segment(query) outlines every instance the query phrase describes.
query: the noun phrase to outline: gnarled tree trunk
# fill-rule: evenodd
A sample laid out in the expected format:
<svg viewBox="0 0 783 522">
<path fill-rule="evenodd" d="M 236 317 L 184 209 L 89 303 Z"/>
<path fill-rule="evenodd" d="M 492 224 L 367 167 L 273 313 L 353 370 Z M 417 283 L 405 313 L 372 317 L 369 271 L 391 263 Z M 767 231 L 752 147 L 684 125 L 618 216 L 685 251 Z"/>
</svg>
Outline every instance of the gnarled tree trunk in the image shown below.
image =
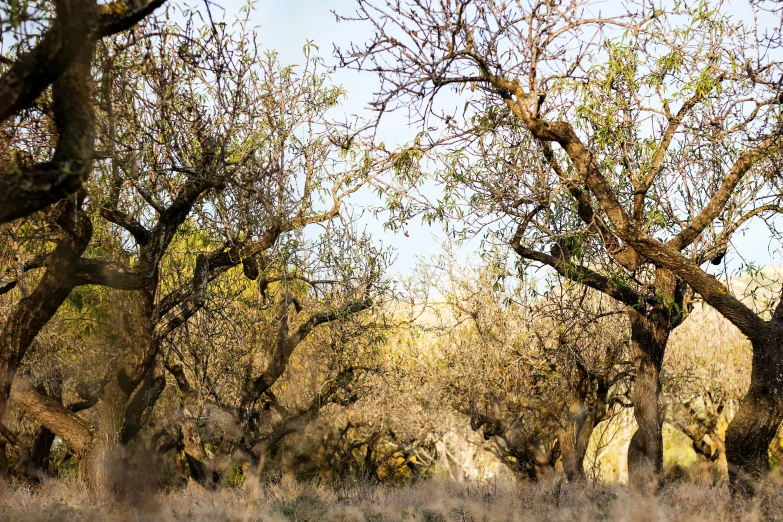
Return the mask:
<svg viewBox="0 0 783 522">
<path fill-rule="evenodd" d="M 753 351 L 751 382 L 748 392 L 741 401 L 738 410 L 727 429 L 725 444 L 730 476 L 734 479 L 757 479 L 770 469 L 769 448 L 783 422 L 783 325 L 773 319 L 768 335 L 752 339 Z"/>
<path fill-rule="evenodd" d="M 113 379 L 106 386 L 98 406 L 98 423 L 94 441 L 88 453 L 80 460 L 79 469 L 79 481 L 92 490 L 98 492 L 104 492 L 112 489 L 115 484 L 111 473 L 119 466 L 119 447 L 125 414 L 125 407 L 129 394 L 117 386 Z"/>
<path fill-rule="evenodd" d="M 154 292 L 142 290 L 123 300 L 123 308 L 119 314 L 116 330 L 115 346 L 117 350 L 115 368 L 105 386 L 98 407 L 98 422 L 94 441 L 89 452 L 80 463 L 79 477 L 82 482 L 94 491 L 107 491 L 115 488 L 116 482 L 112 476 L 120 462 L 120 449 L 126 427 L 126 416 L 138 407 L 130 398 L 154 367 L 158 344 L 153 333 Z M 139 393 L 145 394 L 143 388 Z M 138 432 L 138 427 L 133 428 Z M 135 423 L 136 419 L 130 419 Z"/>
<path fill-rule="evenodd" d="M 637 362 L 636 378 L 631 398 L 634 409 L 634 416 L 638 427 L 631 440 L 628 452 L 628 467 L 631 480 L 648 478 L 653 474 L 661 474 L 663 466 L 663 447 L 662 430 L 665 413 L 665 406 L 661 399 L 661 387 L 660 376 L 666 344 L 671 330 L 668 317 L 658 311 L 654 311 L 645 316 L 630 308 L 629 315 L 631 321 L 632 345 Z"/>
</svg>

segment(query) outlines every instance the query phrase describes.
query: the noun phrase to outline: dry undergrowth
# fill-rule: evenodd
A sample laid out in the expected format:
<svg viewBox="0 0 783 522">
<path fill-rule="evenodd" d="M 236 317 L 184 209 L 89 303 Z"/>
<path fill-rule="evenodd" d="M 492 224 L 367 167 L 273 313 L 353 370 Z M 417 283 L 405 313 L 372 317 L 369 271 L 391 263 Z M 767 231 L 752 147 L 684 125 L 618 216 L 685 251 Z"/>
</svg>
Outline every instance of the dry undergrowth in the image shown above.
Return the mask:
<svg viewBox="0 0 783 522">
<path fill-rule="evenodd" d="M 772 480 L 760 486 L 754 498 L 732 496 L 727 486 L 708 486 L 691 483 L 674 483 L 663 487 L 657 494 L 632 491 L 625 487 L 601 485 L 595 486 L 558 483 L 540 485 L 502 486 L 492 481 L 460 484 L 452 482 L 431 481 L 405 487 L 362 485 L 336 488 L 322 484 L 297 482 L 285 479 L 279 483 L 262 484 L 251 487 L 208 491 L 194 484 L 179 490 L 126 497 L 126 501 L 98 502 L 73 483 L 50 481 L 32 488 L 7 485 L 0 490 L 0 518 L 12 521 L 92 521 L 182 521 L 186 520 L 269 521 L 460 521 L 563 521 L 572 522 L 597 520 L 616 521 L 783 521 L 783 482 Z"/>
</svg>

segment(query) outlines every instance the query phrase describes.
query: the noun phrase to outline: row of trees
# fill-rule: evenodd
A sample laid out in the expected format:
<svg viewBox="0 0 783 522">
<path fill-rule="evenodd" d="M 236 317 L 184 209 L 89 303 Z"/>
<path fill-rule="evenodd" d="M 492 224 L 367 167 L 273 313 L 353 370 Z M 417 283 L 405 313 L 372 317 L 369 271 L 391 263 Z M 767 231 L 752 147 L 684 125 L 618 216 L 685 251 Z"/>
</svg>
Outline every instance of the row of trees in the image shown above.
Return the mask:
<svg viewBox="0 0 783 522">
<path fill-rule="evenodd" d="M 643 2 L 606 15 L 581 1 L 357 1 L 357 12 L 342 20 L 371 27 L 372 40 L 336 52 L 343 65 L 379 78 L 378 115 L 403 108 L 418 116 L 422 132 L 396 151 L 374 143 L 372 132 L 383 121 L 338 123 L 331 115 L 346 93 L 332 84 L 311 43 L 300 67 L 282 67 L 274 53 L 262 53 L 250 24 L 251 5 L 234 24 L 214 21 L 209 11 L 161 7 L 164 2 L 62 0 L 8 5 L 1 14 L 9 36 L 1 70 L 0 243 L 0 435 L 18 473 L 34 476 L 47 468 L 61 439 L 83 482 L 97 490 L 118 485 L 131 455 L 167 455 L 181 473 L 209 486 L 249 472 L 287 465 L 379 480 L 418 477 L 448 464 L 455 417 L 466 421 L 511 468 L 538 481 L 562 468 L 570 480 L 582 479 L 595 428 L 630 407 L 638 427 L 630 442 L 628 465 L 635 478 L 663 472 L 663 425 L 667 419 L 690 437 L 697 452 L 709 462 L 725 455 L 732 478 L 758 478 L 770 468 L 769 448 L 783 419 L 783 311 L 778 280 L 757 299 L 743 299 L 707 269 L 738 257 L 730 241 L 754 219 L 766 219 L 775 238 L 774 216 L 780 212 L 781 86 L 779 26 L 748 26 L 724 14 L 723 3 L 654 7 Z M 354 201 L 373 189 L 386 196 L 392 229 L 418 217 L 441 224 L 457 241 L 483 236 L 482 249 L 492 261 L 465 277 L 425 272 L 426 289 L 409 309 L 391 305 L 396 290 L 389 278 L 390 253 L 360 231 Z M 704 302 L 734 325 L 752 344 L 747 392 L 741 377 L 726 382 L 687 371 L 665 377 L 664 358 L 725 360 L 725 352 L 674 341 L 682 325 Z M 387 340 L 417 344 L 408 314 L 436 293 L 447 300 L 426 313 L 452 313 L 435 328 L 440 340 L 420 359 Z M 531 282 L 533 266 L 544 265 L 551 277 Z M 434 179 L 443 192 L 434 198 L 427 178 Z M 732 419 L 723 442 L 721 422 Z M 454 413 L 438 411 L 446 401 Z"/>
<path fill-rule="evenodd" d="M 423 279 L 436 287 L 441 298 L 426 304 L 432 316 L 419 327 L 432 333 L 430 363 L 435 369 L 426 377 L 437 382 L 443 401 L 464 414 L 511 470 L 537 481 L 563 472 L 571 481 L 623 476 L 625 465 L 605 459 L 606 452 L 621 453 L 625 434 L 635 430 L 628 415 L 632 410 L 637 363 L 625 310 L 606 295 L 557 275 L 543 280 L 517 277 L 516 268 L 498 257 L 478 270 L 458 267 L 456 259 L 440 259 L 438 270 L 422 271 Z M 679 454 L 690 451 L 698 464 L 691 472 L 693 477 L 710 481 L 726 477 L 724 431 L 750 381 L 750 347 L 739 331 L 709 308 L 697 304 L 688 320 L 672 334 L 661 370 L 660 395 L 665 423 L 687 443 L 688 449 L 672 435 L 668 474 L 676 476 Z M 780 432 L 769 449 L 776 454 L 780 452 Z"/>
</svg>

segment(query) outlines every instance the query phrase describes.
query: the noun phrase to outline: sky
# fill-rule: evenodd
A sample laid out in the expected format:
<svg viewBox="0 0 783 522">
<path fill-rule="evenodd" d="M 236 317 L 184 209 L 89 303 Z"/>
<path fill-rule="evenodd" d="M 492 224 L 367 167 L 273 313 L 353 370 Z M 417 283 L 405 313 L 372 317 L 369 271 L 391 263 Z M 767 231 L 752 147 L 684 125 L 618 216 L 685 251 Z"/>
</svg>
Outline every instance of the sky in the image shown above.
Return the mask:
<svg viewBox="0 0 783 522">
<path fill-rule="evenodd" d="M 338 64 L 333 55 L 334 46 L 347 47 L 351 41 L 362 42 L 372 35 L 368 32 L 362 33 L 360 24 L 337 22 L 333 10 L 345 16 L 354 12 L 355 0 L 258 0 L 252 18 L 258 27 L 261 43 L 265 48 L 278 52 L 282 64 L 301 64 L 305 42 L 311 40 L 320 47 L 320 55 L 330 67 Z M 415 266 L 420 258 L 431 258 L 442 251 L 441 243 L 446 240 L 439 225 L 431 227 L 422 224 L 417 221 L 410 223 L 406 230 L 408 235 L 385 230 L 381 219 L 366 214 L 361 224 L 378 241 L 395 249 L 395 260 L 391 270 L 403 276 L 408 274 Z M 332 76 L 334 82 L 346 88 L 347 95 L 342 107 L 347 115 L 370 115 L 368 107 L 373 98 L 377 83 L 372 75 L 362 74 L 337 67 Z M 408 129 L 407 122 L 403 115 L 395 113 L 386 118 L 379 129 L 379 136 L 389 144 L 402 144 L 414 136 L 416 131 Z M 245 4 L 245 0 L 217 0 L 217 4 L 223 8 L 229 20 Z M 368 201 L 352 200 L 356 206 L 380 204 L 380 200 L 367 193 L 356 195 Z"/>
<path fill-rule="evenodd" d="M 329 66 L 337 64 L 333 54 L 334 45 L 345 48 L 351 41 L 362 42 L 371 36 L 362 24 L 338 22 L 332 11 L 345 15 L 353 13 L 356 0 L 258 0 L 251 19 L 258 27 L 262 47 L 278 52 L 282 64 L 302 63 L 302 48 L 309 39 L 320 47 L 320 54 Z M 407 236 L 385 230 L 380 219 L 367 215 L 362 220 L 362 224 L 377 240 L 395 248 L 397 257 L 392 269 L 400 275 L 408 274 L 420 258 L 428 258 L 441 252 L 441 245 L 446 239 L 439 225 L 431 227 L 415 222 L 409 224 Z M 368 115 L 368 107 L 377 84 L 373 75 L 337 68 L 333 74 L 333 80 L 347 89 L 348 94 L 342 108 L 346 114 Z M 783 256 L 780 251 L 769 251 L 769 234 L 765 226 L 757 221 L 743 234 L 735 237 L 734 244 L 747 260 L 760 265 L 783 265 Z M 394 114 L 384 122 L 378 133 L 388 143 L 402 144 L 415 134 L 408 127 L 402 115 Z M 212 7 L 213 17 L 230 20 L 238 15 L 240 8 L 247 3 L 243 0 L 216 0 L 216 6 Z M 745 2 L 736 0 L 728 7 L 733 16 L 747 19 L 750 13 Z M 377 205 L 380 201 L 368 194 L 364 194 L 368 201 L 354 201 L 358 205 Z M 730 268 L 734 269 L 739 265 L 736 260 Z M 190 0 L 191 6 L 198 0 Z"/>
</svg>

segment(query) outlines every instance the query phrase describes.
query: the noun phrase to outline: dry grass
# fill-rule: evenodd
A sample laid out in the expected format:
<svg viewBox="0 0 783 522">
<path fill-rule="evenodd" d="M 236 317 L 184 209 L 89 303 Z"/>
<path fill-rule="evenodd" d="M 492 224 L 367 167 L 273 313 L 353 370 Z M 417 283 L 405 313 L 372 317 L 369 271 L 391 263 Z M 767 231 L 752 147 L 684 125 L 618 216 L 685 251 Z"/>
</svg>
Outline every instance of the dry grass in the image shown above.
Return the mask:
<svg viewBox="0 0 783 522">
<path fill-rule="evenodd" d="M 96 502 L 89 494 L 72 483 L 49 481 L 34 488 L 6 486 L 0 490 L 0 511 L 4 520 L 23 521 L 148 521 L 222 520 L 231 521 L 425 521 L 431 522 L 526 521 L 670 521 L 783 521 L 783 482 L 772 480 L 760 486 L 754 498 L 733 497 L 727 487 L 679 483 L 665 486 L 657 493 L 633 491 L 620 486 L 600 485 L 594 487 L 561 483 L 538 485 L 504 486 L 492 481 L 460 484 L 452 482 L 431 481 L 408 487 L 361 485 L 334 488 L 323 484 L 301 483 L 285 479 L 279 483 L 261 484 L 254 487 L 208 491 L 194 485 L 178 490 L 154 493 L 124 502 Z"/>
</svg>

